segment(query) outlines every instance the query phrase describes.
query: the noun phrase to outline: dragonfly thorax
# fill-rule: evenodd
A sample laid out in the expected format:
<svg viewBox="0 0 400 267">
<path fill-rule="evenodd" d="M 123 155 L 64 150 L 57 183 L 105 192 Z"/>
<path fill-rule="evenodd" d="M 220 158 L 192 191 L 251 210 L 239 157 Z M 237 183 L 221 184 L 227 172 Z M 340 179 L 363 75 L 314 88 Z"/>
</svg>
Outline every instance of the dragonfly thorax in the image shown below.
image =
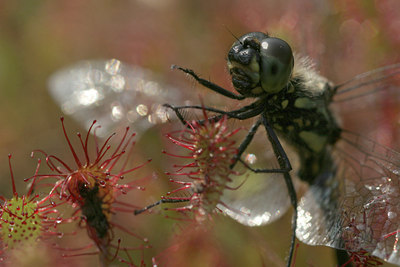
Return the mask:
<svg viewBox="0 0 400 267">
<path fill-rule="evenodd" d="M 299 178 L 311 183 L 326 165 L 326 160 L 331 164 L 330 159 L 327 155 L 333 144 L 339 139 L 341 130 L 329 106 L 331 99 L 332 87 L 328 80 L 314 72 L 309 66 L 305 65 L 306 61 L 299 59 L 300 68 L 307 69 L 307 80 L 304 79 L 303 72 L 296 70 L 287 86 L 276 94 L 270 95 L 265 98 L 265 114 L 272 126 L 278 133 L 283 138 L 297 150 L 301 161 L 301 168 L 299 172 Z"/>
</svg>

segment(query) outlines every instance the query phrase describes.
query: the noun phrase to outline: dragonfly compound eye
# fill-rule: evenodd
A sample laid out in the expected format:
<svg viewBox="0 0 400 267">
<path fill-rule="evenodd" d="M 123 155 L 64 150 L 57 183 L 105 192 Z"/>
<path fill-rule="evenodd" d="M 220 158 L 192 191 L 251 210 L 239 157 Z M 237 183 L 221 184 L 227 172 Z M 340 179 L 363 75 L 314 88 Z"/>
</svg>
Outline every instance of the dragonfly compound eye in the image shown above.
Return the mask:
<svg viewBox="0 0 400 267">
<path fill-rule="evenodd" d="M 291 48 L 284 40 L 277 38 L 268 38 L 261 41 L 260 56 L 261 59 L 260 66 L 261 87 L 268 93 L 274 93 L 280 91 L 287 84 L 290 79 L 294 64 L 293 54 Z"/>
<path fill-rule="evenodd" d="M 260 32 L 253 32 L 242 36 L 232 46 L 228 54 L 228 67 L 232 78 L 232 82 L 236 90 L 241 94 L 245 96 L 259 96 L 268 93 L 275 93 L 281 90 L 289 81 L 292 71 L 294 63 L 292 51 L 289 45 L 284 41 L 278 38 L 269 37 L 268 35 Z"/>
</svg>

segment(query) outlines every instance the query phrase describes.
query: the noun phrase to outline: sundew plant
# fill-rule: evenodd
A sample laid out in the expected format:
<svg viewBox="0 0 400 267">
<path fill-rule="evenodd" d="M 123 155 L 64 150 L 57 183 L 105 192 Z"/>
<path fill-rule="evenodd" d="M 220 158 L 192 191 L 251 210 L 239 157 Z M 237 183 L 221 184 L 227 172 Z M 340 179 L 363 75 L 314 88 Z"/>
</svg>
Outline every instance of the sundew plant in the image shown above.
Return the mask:
<svg viewBox="0 0 400 267">
<path fill-rule="evenodd" d="M 52 193 L 47 194 L 33 193 L 37 183 L 36 176 L 41 163 L 39 160 L 35 174 L 26 194 L 19 194 L 16 189 L 15 180 L 11 164 L 11 155 L 8 155 L 13 195 L 11 199 L 4 196 L 0 196 L 2 202 L 0 210 L 1 248 L 1 256 L 0 260 L 2 265 L 9 266 L 18 265 L 23 266 L 27 266 L 32 263 L 39 264 L 62 264 L 61 259 L 61 255 L 51 251 L 53 239 L 63 234 L 56 228 L 61 224 L 67 223 L 72 220 L 70 217 L 66 218 L 62 217 L 62 213 L 58 210 L 66 201 L 56 203 L 51 201 Z M 41 250 L 43 253 L 36 254 L 34 250 Z"/>
<path fill-rule="evenodd" d="M 119 213 L 131 213 L 138 207 L 133 204 L 119 200 L 119 196 L 127 194 L 133 190 L 145 190 L 134 180 L 123 184 L 121 181 L 149 162 L 133 167 L 128 167 L 134 143 L 133 139 L 135 134 L 130 132 L 128 126 L 114 149 L 110 143 L 114 135 L 109 136 L 104 142 L 100 143 L 95 133 L 97 126 L 94 120 L 84 139 L 79 132 L 77 136 L 80 143 L 81 156 L 71 143 L 64 125 L 64 118 L 61 118 L 62 128 L 66 143 L 76 166 L 71 166 L 57 156 L 49 154 L 41 150 L 34 151 L 43 155 L 50 172 L 46 174 L 37 174 L 31 178 L 50 188 L 49 198 L 57 202 L 61 201 L 72 207 L 72 215 L 75 219 L 78 228 L 86 229 L 86 234 L 93 243 L 73 248 L 64 248 L 64 257 L 80 256 L 96 254 L 100 255 L 100 265 L 106 266 L 115 260 L 132 266 L 143 265 L 143 250 L 149 247 L 147 239 L 139 236 L 129 226 L 114 220 L 114 216 Z M 137 245 L 133 247 L 125 245 L 124 240 L 132 237 L 138 241 Z M 139 251 L 135 259 L 129 254 L 133 251 Z M 122 232 L 123 236 L 118 236 L 117 229 Z M 62 246 L 57 249 L 63 250 Z M 93 150 L 89 149 L 93 145 Z M 93 136 L 90 135 L 93 130 Z M 89 139 L 93 139 L 91 143 Z"/>
<path fill-rule="evenodd" d="M 233 136 L 241 129 L 229 130 L 226 116 L 217 122 L 210 121 L 205 111 L 203 109 L 204 121 L 202 122 L 195 121 L 186 124 L 188 129 L 174 132 L 166 135 L 173 143 L 183 148 L 189 152 L 181 155 L 164 152 L 166 154 L 177 159 L 186 160 L 188 163 L 174 164 L 175 172 L 167 172 L 166 174 L 172 177 L 170 181 L 178 185 L 178 188 L 174 189 L 169 192 L 159 201 L 143 209 L 135 211 L 135 215 L 141 213 L 161 203 L 173 203 L 186 202 L 185 206 L 172 208 L 164 208 L 167 210 L 173 210 L 184 215 L 180 220 L 194 221 L 199 224 L 207 220 L 211 220 L 214 212 L 218 211 L 217 205 L 227 206 L 221 199 L 225 190 L 236 190 L 230 186 L 232 179 L 238 173 L 230 168 L 237 153 L 236 142 Z M 183 177 L 181 179 L 174 177 Z"/>
<path fill-rule="evenodd" d="M 95 1 L 38 1 L 2 1 L 0 5 L 0 135 L 0 166 L 1 266 L 267 266 L 399 266 L 400 256 L 399 154 L 400 148 L 400 73 L 400 2 L 395 0 L 350 1 L 340 0 L 308 1 L 304 0 L 202 1 L 171 0 Z M 290 54 L 281 54 L 273 42 L 242 36 L 255 32 L 283 40 L 293 51 L 293 69 Z M 10 169 L 6 156 L 12 152 L 13 183 L 10 177 Z M 60 116 L 65 116 L 65 127 L 59 124 Z"/>
</svg>

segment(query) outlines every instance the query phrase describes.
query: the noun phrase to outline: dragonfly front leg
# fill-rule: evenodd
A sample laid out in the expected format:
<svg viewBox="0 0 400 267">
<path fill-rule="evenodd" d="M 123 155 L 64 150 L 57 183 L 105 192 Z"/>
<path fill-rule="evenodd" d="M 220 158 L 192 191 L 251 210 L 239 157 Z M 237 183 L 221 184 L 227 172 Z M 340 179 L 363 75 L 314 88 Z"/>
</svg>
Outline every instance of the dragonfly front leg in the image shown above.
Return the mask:
<svg viewBox="0 0 400 267">
<path fill-rule="evenodd" d="M 178 69 L 193 77 L 197 82 L 206 87 L 220 94 L 230 98 L 232 99 L 241 100 L 245 99 L 245 97 L 241 95 L 237 95 L 205 79 L 199 77 L 193 70 L 180 67 L 176 65 L 172 65 L 171 68 L 174 69 Z"/>
<path fill-rule="evenodd" d="M 218 115 L 212 116 L 207 120 L 210 122 L 218 122 L 225 114 L 228 118 L 232 118 L 240 120 L 245 120 L 256 116 L 262 113 L 264 109 L 264 105 L 258 101 L 253 103 L 236 110 L 230 111 L 225 111 L 218 109 L 210 107 L 200 106 L 196 105 L 180 106 L 173 106 L 169 104 L 165 104 L 162 106 L 173 110 L 179 119 L 184 125 L 188 125 L 188 120 L 184 118 L 183 114 L 182 114 L 181 110 L 190 109 L 196 109 L 208 111 L 220 114 Z M 198 120 L 197 123 L 203 125 L 206 120 Z"/>
</svg>

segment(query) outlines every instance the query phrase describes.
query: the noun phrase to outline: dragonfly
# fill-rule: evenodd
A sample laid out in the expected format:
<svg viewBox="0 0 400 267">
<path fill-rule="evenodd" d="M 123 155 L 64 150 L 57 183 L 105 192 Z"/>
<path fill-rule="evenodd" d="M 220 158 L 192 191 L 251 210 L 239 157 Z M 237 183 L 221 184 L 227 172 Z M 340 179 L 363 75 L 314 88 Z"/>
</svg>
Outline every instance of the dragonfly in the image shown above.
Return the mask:
<svg viewBox="0 0 400 267">
<path fill-rule="evenodd" d="M 242 156 L 236 159 L 258 173 L 259 179 L 250 179 L 241 187 L 223 196 L 223 201 L 228 205 L 219 207 L 224 213 L 243 224 L 253 226 L 268 224 L 282 216 L 291 204 L 295 206 L 298 215 L 294 229 L 299 240 L 310 245 L 323 245 L 350 252 L 365 251 L 388 262 L 400 265 L 400 257 L 398 240 L 400 229 L 400 206 L 399 197 L 400 153 L 376 142 L 382 114 L 377 107 L 396 106 L 400 99 L 399 87 L 400 64 L 387 66 L 359 75 L 344 83 L 335 85 L 315 71 L 310 59 L 293 54 L 289 45 L 284 41 L 255 31 L 238 38 L 228 53 L 228 66 L 236 94 L 200 77 L 191 70 L 178 67 L 201 84 L 220 95 L 231 98 L 229 102 L 254 100 L 253 102 L 238 109 L 229 109 L 230 102 L 225 110 L 206 108 L 216 114 L 214 120 L 226 115 L 233 120 L 247 121 L 255 116 L 255 121 L 240 149 Z M 162 89 L 155 94 L 147 94 L 144 84 L 154 84 L 153 78 L 143 74 L 143 68 L 128 65 L 116 60 L 102 61 L 86 61 L 60 71 L 50 78 L 50 92 L 65 112 L 85 124 L 100 116 L 106 129 L 111 129 L 121 123 L 131 122 L 135 131 L 143 131 L 155 124 L 167 122 L 166 112 L 175 111 L 178 115 L 184 110 L 200 109 L 205 106 L 178 105 L 196 96 L 184 95 L 178 88 L 155 86 Z M 299 178 L 309 184 L 309 190 L 301 198 L 297 207 L 295 191 L 290 183 L 291 167 L 296 170 Z M 274 159 L 280 163 L 281 172 L 268 172 L 268 169 L 261 170 L 251 167 L 254 157 L 260 163 Z M 273 148 L 255 156 L 251 151 L 255 147 L 262 147 L 267 143 L 265 136 L 256 131 L 261 125 L 266 129 Z M 145 116 L 140 117 L 141 104 L 148 107 Z M 168 103 L 171 109 L 160 111 L 163 103 Z"/>
</svg>

